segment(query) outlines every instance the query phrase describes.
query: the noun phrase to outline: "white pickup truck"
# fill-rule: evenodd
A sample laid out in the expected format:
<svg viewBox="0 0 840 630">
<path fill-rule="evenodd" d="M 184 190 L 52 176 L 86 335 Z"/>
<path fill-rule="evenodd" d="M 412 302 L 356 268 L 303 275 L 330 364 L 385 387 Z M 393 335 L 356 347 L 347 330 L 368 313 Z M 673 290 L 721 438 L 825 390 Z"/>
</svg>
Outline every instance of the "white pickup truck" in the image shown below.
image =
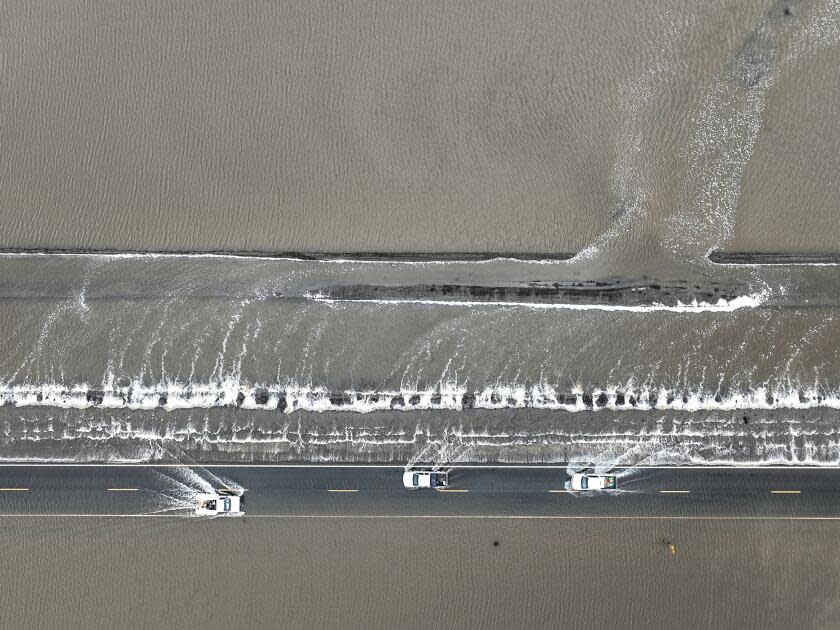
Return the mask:
<svg viewBox="0 0 840 630">
<path fill-rule="evenodd" d="M 617 488 L 617 479 L 615 475 L 604 475 L 577 473 L 572 476 L 569 484 L 571 489 L 576 491 L 597 490 L 613 490 Z"/>
<path fill-rule="evenodd" d="M 239 493 L 231 491 L 221 491 L 218 493 L 200 493 L 196 494 L 194 499 L 195 505 L 195 515 L 202 516 L 215 516 L 219 515 L 232 516 L 242 516 L 244 513 L 244 493 Z"/>
</svg>

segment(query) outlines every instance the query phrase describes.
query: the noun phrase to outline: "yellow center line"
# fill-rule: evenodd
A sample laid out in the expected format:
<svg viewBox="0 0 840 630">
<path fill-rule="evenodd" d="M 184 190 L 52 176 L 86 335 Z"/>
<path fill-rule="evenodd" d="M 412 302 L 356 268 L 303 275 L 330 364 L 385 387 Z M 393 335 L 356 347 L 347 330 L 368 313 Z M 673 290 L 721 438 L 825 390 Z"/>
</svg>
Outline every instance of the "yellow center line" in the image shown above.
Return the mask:
<svg viewBox="0 0 840 630">
<path fill-rule="evenodd" d="M 20 492 L 29 491 L 29 488 L 19 488 L 12 487 L 8 488 L 0 488 L 0 491 L 13 492 Z"/>
<path fill-rule="evenodd" d="M 360 492 L 356 489 L 328 489 L 327 492 L 334 493 L 355 493 Z"/>
<path fill-rule="evenodd" d="M 772 490 L 771 493 L 774 494 L 801 494 L 801 490 Z"/>
<path fill-rule="evenodd" d="M 139 491 L 139 488 L 107 488 L 107 491 L 120 492 L 130 492 Z"/>
<path fill-rule="evenodd" d="M 440 489 L 437 491 L 441 492 L 456 493 L 465 493 L 470 491 L 466 489 Z"/>
<path fill-rule="evenodd" d="M 660 490 L 659 492 L 663 494 L 688 494 L 691 492 L 688 490 Z"/>
</svg>

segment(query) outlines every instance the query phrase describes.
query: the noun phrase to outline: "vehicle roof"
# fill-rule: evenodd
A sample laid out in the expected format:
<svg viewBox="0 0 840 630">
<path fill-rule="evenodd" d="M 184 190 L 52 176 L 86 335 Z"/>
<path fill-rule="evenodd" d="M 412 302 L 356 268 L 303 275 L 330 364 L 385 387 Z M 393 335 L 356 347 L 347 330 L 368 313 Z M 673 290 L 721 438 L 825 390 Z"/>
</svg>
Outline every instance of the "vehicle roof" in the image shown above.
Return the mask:
<svg viewBox="0 0 840 630">
<path fill-rule="evenodd" d="M 238 510 L 241 503 L 241 495 L 203 493 L 199 493 L 195 495 L 195 503 L 202 503 L 208 501 L 217 501 L 217 509 L 221 509 L 224 500 L 226 499 L 230 501 L 232 510 Z"/>
</svg>

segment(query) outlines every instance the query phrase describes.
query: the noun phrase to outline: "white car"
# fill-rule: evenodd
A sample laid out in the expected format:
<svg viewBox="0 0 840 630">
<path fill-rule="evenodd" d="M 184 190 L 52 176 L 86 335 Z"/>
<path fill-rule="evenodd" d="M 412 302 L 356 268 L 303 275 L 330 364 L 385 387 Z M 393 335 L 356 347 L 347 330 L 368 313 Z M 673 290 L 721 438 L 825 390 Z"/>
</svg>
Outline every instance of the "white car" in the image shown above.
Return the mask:
<svg viewBox="0 0 840 630">
<path fill-rule="evenodd" d="M 221 491 L 218 493 L 200 493 L 195 495 L 195 515 L 202 516 L 215 516 L 219 515 L 238 516 L 243 515 L 245 498 L 243 493 L 239 493 L 226 491 Z"/>
<path fill-rule="evenodd" d="M 575 491 L 598 490 L 614 490 L 617 486 L 617 479 L 615 475 L 604 475 L 577 473 L 571 476 L 570 484 L 570 488 Z"/>
<path fill-rule="evenodd" d="M 405 488 L 414 490 L 422 488 L 442 488 L 448 486 L 448 473 L 428 470 L 409 470 L 404 473 L 403 477 L 403 481 Z"/>
</svg>

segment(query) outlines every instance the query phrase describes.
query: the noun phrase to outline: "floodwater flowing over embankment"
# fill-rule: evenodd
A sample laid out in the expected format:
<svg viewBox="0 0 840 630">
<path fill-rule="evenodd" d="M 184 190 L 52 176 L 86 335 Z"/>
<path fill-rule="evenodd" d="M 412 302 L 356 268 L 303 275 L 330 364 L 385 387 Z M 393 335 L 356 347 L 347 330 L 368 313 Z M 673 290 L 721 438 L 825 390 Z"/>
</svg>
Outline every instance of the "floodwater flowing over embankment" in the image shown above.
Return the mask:
<svg viewBox="0 0 840 630">
<path fill-rule="evenodd" d="M 608 469 L 614 465 L 796 465 L 835 466 L 840 464 L 840 432 L 837 428 L 836 409 L 641 412 L 632 414 L 610 410 L 562 414 L 546 409 L 441 411 L 425 415 L 383 410 L 359 416 L 340 413 L 299 411 L 292 415 L 236 409 L 180 410 L 165 412 L 134 411 L 93 408 L 81 413 L 76 410 L 16 409 L 14 414 L 3 413 L 1 442 L 4 461 L 159 462 L 201 461 L 210 462 L 351 462 L 355 463 L 456 462 L 552 463 L 569 462 L 594 465 Z"/>
<path fill-rule="evenodd" d="M 454 383 L 427 390 L 404 389 L 396 391 L 349 391 L 331 392 L 323 388 L 262 386 L 248 387 L 231 380 L 220 384 L 175 383 L 150 388 L 138 382 L 128 385 L 111 385 L 105 390 L 82 385 L 66 388 L 55 384 L 39 386 L 22 385 L 0 389 L 0 404 L 22 408 L 33 407 L 71 409 L 157 410 L 235 408 L 245 410 L 275 411 L 288 415 L 297 411 L 367 413 L 390 410 L 409 412 L 478 409 L 536 409 L 572 412 L 607 410 L 618 411 L 717 411 L 840 408 L 840 394 L 816 387 L 776 390 L 762 388 L 748 392 L 707 392 L 621 387 L 584 391 L 578 386 L 562 394 L 550 385 L 487 387 L 481 391 L 470 391 Z"/>
<path fill-rule="evenodd" d="M 834 314 L 840 270 L 833 267 L 762 268 L 722 267 L 711 283 L 702 269 L 679 287 L 736 287 L 744 293 L 713 303 L 678 304 L 669 296 L 651 296 L 655 282 L 622 285 L 647 287 L 647 300 L 620 303 L 577 303 L 544 296 L 533 302 L 433 300 L 313 300 L 303 295 L 324 281 L 383 286 L 382 279 L 429 277 L 443 284 L 466 272 L 472 281 L 533 273 L 532 261 L 513 261 L 417 265 L 299 260 L 262 260 L 219 257 L 9 254 L 1 256 L 0 313 L 5 351 L 0 366 L 0 441 L 5 459 L 159 460 L 169 458 L 171 444 L 201 461 L 406 461 L 431 445 L 460 444 L 465 458 L 476 461 L 649 460 L 666 463 L 713 462 L 831 463 L 838 460 L 832 420 L 840 404 L 839 320 Z M 538 271 L 549 285 L 574 282 L 575 268 L 562 263 Z"/>
</svg>

